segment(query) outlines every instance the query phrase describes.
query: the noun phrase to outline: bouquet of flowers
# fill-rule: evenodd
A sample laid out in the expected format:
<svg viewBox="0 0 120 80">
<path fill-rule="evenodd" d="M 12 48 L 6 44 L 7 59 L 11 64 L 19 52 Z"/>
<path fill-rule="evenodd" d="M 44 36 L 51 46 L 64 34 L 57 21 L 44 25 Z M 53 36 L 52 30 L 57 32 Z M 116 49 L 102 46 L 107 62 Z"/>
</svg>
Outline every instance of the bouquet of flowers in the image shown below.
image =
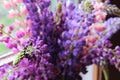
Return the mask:
<svg viewBox="0 0 120 80">
<path fill-rule="evenodd" d="M 84 0 L 76 7 L 71 1 L 69 4 L 62 0 L 58 0 L 57 6 L 54 12 L 50 11 L 51 0 L 9 0 L 4 2 L 4 6 L 6 9 L 10 9 L 8 17 L 11 18 L 15 18 L 13 23 L 7 27 L 3 24 L 0 25 L 0 41 L 5 43 L 7 48 L 11 49 L 13 53 L 16 53 L 16 57 L 14 61 L 13 60 L 13 65 L 7 64 L 0 67 L 0 79 L 3 80 L 82 80 L 80 73 L 87 74 L 86 66 L 90 65 L 95 64 L 102 67 L 104 73 L 106 74 L 105 65 L 108 63 L 115 66 L 119 71 L 120 65 L 120 47 L 117 45 L 113 46 L 110 40 L 111 36 L 115 33 L 120 29 L 120 9 L 115 6 L 116 5 L 111 5 L 108 1 L 104 2 L 98 2 L 95 0 Z M 109 18 L 107 17 L 113 15 L 116 17 Z M 105 79 L 108 80 L 108 76 L 105 76 Z"/>
</svg>

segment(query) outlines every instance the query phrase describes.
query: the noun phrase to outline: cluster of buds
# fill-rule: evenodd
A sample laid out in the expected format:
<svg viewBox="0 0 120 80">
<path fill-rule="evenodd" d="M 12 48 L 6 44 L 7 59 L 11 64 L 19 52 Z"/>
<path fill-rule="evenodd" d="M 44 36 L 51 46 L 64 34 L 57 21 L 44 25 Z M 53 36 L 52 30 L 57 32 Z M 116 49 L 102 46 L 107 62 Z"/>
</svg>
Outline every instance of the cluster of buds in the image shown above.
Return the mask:
<svg viewBox="0 0 120 80">
<path fill-rule="evenodd" d="M 0 35 L 1 33 L 0 38 L 0 42 L 4 42 L 5 43 L 7 48 L 12 49 L 13 52 L 16 53 L 19 51 L 18 46 L 19 44 L 16 38 L 14 36 L 13 38 L 12 32 L 14 31 L 14 27 L 12 25 L 10 26 L 5 27 L 2 23 L 0 26 Z"/>
</svg>

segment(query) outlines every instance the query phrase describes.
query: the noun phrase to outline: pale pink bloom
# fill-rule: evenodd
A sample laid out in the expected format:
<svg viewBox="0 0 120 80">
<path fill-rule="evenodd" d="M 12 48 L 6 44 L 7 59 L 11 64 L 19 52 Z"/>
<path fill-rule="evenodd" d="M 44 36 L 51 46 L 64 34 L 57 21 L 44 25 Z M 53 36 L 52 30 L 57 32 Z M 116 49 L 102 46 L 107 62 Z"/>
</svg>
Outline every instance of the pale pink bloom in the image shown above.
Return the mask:
<svg viewBox="0 0 120 80">
<path fill-rule="evenodd" d="M 13 43 L 13 47 L 16 48 L 17 48 L 17 44 L 15 43 Z"/>
<path fill-rule="evenodd" d="M 21 17 L 21 14 L 20 13 L 16 13 L 17 18 L 18 17 Z"/>
<path fill-rule="evenodd" d="M 96 23 L 100 22 L 104 22 L 103 21 L 99 15 L 97 16 L 95 16 L 95 21 Z"/>
<path fill-rule="evenodd" d="M 24 20 L 23 23 L 24 26 L 27 27 L 28 27 L 28 21 Z"/>
<path fill-rule="evenodd" d="M 27 28 L 23 30 L 22 28 L 23 33 L 24 31 L 25 36 L 30 36 L 31 35 L 30 32 L 30 28 L 28 26 Z"/>
<path fill-rule="evenodd" d="M 25 6 L 20 6 L 20 11 L 22 15 L 26 15 L 28 11 L 27 10 Z"/>
<path fill-rule="evenodd" d="M 14 48 L 13 47 L 12 41 L 8 41 L 10 42 L 6 43 L 6 47 L 10 49 Z"/>
<path fill-rule="evenodd" d="M 2 24 L 0 24 L 0 30 L 4 28 L 4 25 Z"/>
<path fill-rule="evenodd" d="M 10 39 L 10 37 L 2 37 L 3 42 L 8 43 Z"/>
<path fill-rule="evenodd" d="M 23 2 L 23 0 L 17 0 L 17 2 Z"/>
<path fill-rule="evenodd" d="M 14 26 L 12 24 L 10 27 L 9 25 L 9 30 L 12 31 L 14 30 Z"/>
<path fill-rule="evenodd" d="M 21 21 L 22 23 L 25 27 L 29 27 L 29 20 L 25 20 L 25 19 Z"/>
<path fill-rule="evenodd" d="M 15 0 L 11 0 L 11 5 L 16 8 L 17 7 L 17 3 L 19 3 Z"/>
<path fill-rule="evenodd" d="M 105 12 L 101 12 L 100 16 L 102 20 L 105 20 L 107 15 L 107 13 Z"/>
<path fill-rule="evenodd" d="M 25 21 L 25 23 L 26 27 L 30 27 L 31 23 L 32 23 L 31 20 L 29 20 Z"/>
<path fill-rule="evenodd" d="M 25 32 L 24 30 L 25 35 L 30 36 L 30 29 L 28 28 L 26 28 Z"/>
<path fill-rule="evenodd" d="M 99 2 L 93 2 L 92 4 L 95 10 L 105 9 L 103 8 L 105 8 L 103 3 Z"/>
<path fill-rule="evenodd" d="M 9 12 L 8 16 L 9 18 L 13 18 L 17 16 L 17 17 L 21 17 L 21 14 L 17 11 L 19 10 L 15 10 L 11 9 Z"/>
<path fill-rule="evenodd" d="M 0 42 L 3 42 L 3 40 L 0 36 Z"/>
<path fill-rule="evenodd" d="M 20 39 L 20 44 L 22 45 L 26 44 L 24 43 L 27 42 L 27 39 L 23 38 Z"/>
<path fill-rule="evenodd" d="M 0 42 L 5 42 L 3 40 L 3 36 L 0 37 Z"/>
<path fill-rule="evenodd" d="M 25 43 L 23 42 L 27 41 L 23 38 L 22 38 L 20 39 L 19 40 L 21 45 Z"/>
<path fill-rule="evenodd" d="M 10 39 L 10 37 L 7 37 L 4 35 L 0 37 L 0 42 L 8 43 Z"/>
<path fill-rule="evenodd" d="M 6 0 L 4 0 L 4 2 L 3 7 L 7 9 L 10 9 L 11 5 L 11 2 Z"/>
<path fill-rule="evenodd" d="M 26 20 L 28 21 L 24 20 L 23 23 L 23 25 L 27 28 L 25 29 L 24 30 L 25 35 L 30 36 L 31 34 L 30 35 L 30 30 L 31 20 Z"/>
<path fill-rule="evenodd" d="M 6 33 L 11 34 L 11 33 L 14 29 L 14 25 L 13 27 L 12 25 L 5 28 Z"/>
<path fill-rule="evenodd" d="M 8 25 L 7 27 L 5 27 L 4 31 L 9 34 L 10 32 Z"/>
<path fill-rule="evenodd" d="M 5 32 L 9 34 L 11 34 L 11 33 L 14 29 L 14 27 L 12 25 L 10 26 L 5 27 Z"/>
<path fill-rule="evenodd" d="M 98 19 L 100 18 L 101 20 L 105 20 L 106 18 L 107 13 L 100 10 L 95 12 L 96 17 L 96 21 Z M 98 17 L 99 15 L 99 18 Z"/>
<path fill-rule="evenodd" d="M 16 36 L 17 38 L 21 38 L 25 36 L 25 35 L 24 31 L 20 30 L 16 32 Z"/>
<path fill-rule="evenodd" d="M 96 23 L 91 26 L 95 29 L 93 30 L 95 30 L 99 32 L 100 32 L 105 30 L 105 27 L 103 23 Z"/>
<path fill-rule="evenodd" d="M 21 40 L 22 39 L 18 39 L 14 41 L 16 42 L 14 43 L 16 43 L 20 44 Z"/>
<path fill-rule="evenodd" d="M 88 47 L 89 49 L 93 48 L 93 43 L 88 43 Z"/>
<path fill-rule="evenodd" d="M 13 0 L 13 2 L 18 3 L 20 3 L 24 1 L 22 0 Z"/>
<path fill-rule="evenodd" d="M 19 49 L 17 48 L 13 48 L 12 51 L 14 53 L 18 53 L 19 51 Z"/>
<path fill-rule="evenodd" d="M 97 41 L 99 36 L 97 35 L 91 35 L 87 37 L 88 42 L 89 42 L 93 43 Z"/>
<path fill-rule="evenodd" d="M 19 27 L 21 23 L 20 21 L 16 19 L 13 24 L 15 27 Z"/>
<path fill-rule="evenodd" d="M 90 31 L 91 29 L 92 31 L 93 26 L 92 25 L 88 27 Z"/>
<path fill-rule="evenodd" d="M 17 15 L 18 11 L 16 10 L 11 9 L 9 12 L 8 16 L 9 18 L 13 18 Z"/>
</svg>

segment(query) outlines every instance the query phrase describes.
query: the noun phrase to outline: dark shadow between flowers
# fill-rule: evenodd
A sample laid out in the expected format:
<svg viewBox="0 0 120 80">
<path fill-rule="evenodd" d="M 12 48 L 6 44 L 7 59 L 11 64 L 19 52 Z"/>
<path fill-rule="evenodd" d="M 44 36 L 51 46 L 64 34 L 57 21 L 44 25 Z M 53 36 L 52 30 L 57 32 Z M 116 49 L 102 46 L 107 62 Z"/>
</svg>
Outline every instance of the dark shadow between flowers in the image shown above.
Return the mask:
<svg viewBox="0 0 120 80">
<path fill-rule="evenodd" d="M 113 66 L 115 65 L 112 65 L 108 64 L 109 74 L 109 80 L 115 80 L 113 79 L 117 80 L 120 80 L 120 72 Z M 114 45 L 112 45 L 112 49 L 116 48 L 114 47 L 116 46 L 120 46 L 120 30 L 118 30 L 115 34 L 114 33 L 110 39 L 109 38 L 110 42 Z M 102 80 L 105 80 L 103 77 Z M 104 76 L 103 73 L 102 76 Z M 113 16 L 112 15 L 112 17 L 113 17 Z M 114 17 L 115 17 L 115 16 L 114 15 Z"/>
<path fill-rule="evenodd" d="M 109 70 L 109 80 L 115 80 L 113 79 L 117 80 L 120 80 L 120 73 L 114 66 L 109 64 L 108 66 Z M 114 33 L 110 39 L 109 39 L 113 45 L 112 48 L 116 48 L 114 47 L 118 45 L 120 46 L 120 30 L 118 30 L 115 34 Z M 102 78 L 102 80 L 103 80 L 103 79 Z"/>
<path fill-rule="evenodd" d="M 112 65 L 108 64 L 109 74 L 109 80 L 120 80 L 120 72 Z M 120 30 L 119 30 L 114 34 L 113 34 L 109 40 L 110 40 L 113 45 L 112 47 L 114 50 L 115 46 L 119 45 L 120 47 Z M 120 0 L 110 0 L 111 5 L 112 4 L 115 4 L 119 9 L 120 7 Z M 113 15 L 109 15 L 111 16 L 107 16 L 107 19 L 111 17 L 117 17 Z M 102 76 L 102 80 L 104 80 L 104 78 Z M 101 75 L 103 76 L 103 74 Z"/>
<path fill-rule="evenodd" d="M 114 65 L 108 64 L 109 74 L 109 80 L 120 80 L 120 71 L 117 70 Z M 111 36 L 111 38 L 109 38 L 110 42 L 113 44 L 111 48 L 114 49 L 116 45 L 117 46 L 120 46 L 120 31 L 119 29 L 116 33 Z M 105 80 L 104 77 L 103 73 L 102 76 L 102 80 Z M 112 16 L 108 16 L 108 18 L 110 17 Z M 115 17 L 117 16 L 113 16 L 111 17 Z"/>
<path fill-rule="evenodd" d="M 120 71 L 117 70 L 114 65 L 108 64 L 109 74 L 109 80 L 120 80 Z M 112 46 L 113 50 L 115 47 L 115 46 L 119 45 L 120 47 L 120 30 L 118 30 L 115 34 L 114 33 L 110 39 L 109 39 L 113 45 Z M 103 73 L 102 76 L 102 80 L 105 80 L 104 77 Z"/>
<path fill-rule="evenodd" d="M 109 74 L 109 80 L 120 80 L 120 72 L 112 65 L 108 64 Z M 113 45 L 112 48 L 116 48 L 114 47 L 118 45 L 120 46 L 120 30 L 118 30 L 115 34 L 114 33 L 110 39 L 109 39 Z M 119 9 L 120 7 L 120 0 L 110 0 L 111 5 L 112 4 L 115 4 Z M 107 19 L 111 17 L 115 17 L 117 16 L 109 15 L 111 16 L 107 16 Z M 102 76 L 102 80 L 104 80 L 104 77 L 103 79 L 104 75 L 102 73 L 103 78 Z M 105 0 L 101 0 L 103 1 Z"/>
</svg>

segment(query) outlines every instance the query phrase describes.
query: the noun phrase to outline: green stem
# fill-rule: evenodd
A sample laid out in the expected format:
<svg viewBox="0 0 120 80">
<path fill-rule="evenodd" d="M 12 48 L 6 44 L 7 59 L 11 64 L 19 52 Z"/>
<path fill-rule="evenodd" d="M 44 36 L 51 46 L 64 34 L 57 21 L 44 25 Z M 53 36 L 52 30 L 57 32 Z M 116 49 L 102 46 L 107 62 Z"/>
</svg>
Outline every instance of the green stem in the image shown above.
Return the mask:
<svg viewBox="0 0 120 80">
<path fill-rule="evenodd" d="M 0 31 L 14 40 L 16 40 L 11 34 L 7 33 L 3 30 Z M 21 44 L 19 43 L 15 43 L 19 45 Z"/>
<path fill-rule="evenodd" d="M 107 68 L 106 66 L 102 66 L 102 68 L 105 80 L 109 80 Z"/>
<path fill-rule="evenodd" d="M 13 39 L 16 39 L 13 37 L 11 37 L 13 36 L 7 33 L 3 30 L 1 30 L 3 33 L 7 35 Z"/>
</svg>

